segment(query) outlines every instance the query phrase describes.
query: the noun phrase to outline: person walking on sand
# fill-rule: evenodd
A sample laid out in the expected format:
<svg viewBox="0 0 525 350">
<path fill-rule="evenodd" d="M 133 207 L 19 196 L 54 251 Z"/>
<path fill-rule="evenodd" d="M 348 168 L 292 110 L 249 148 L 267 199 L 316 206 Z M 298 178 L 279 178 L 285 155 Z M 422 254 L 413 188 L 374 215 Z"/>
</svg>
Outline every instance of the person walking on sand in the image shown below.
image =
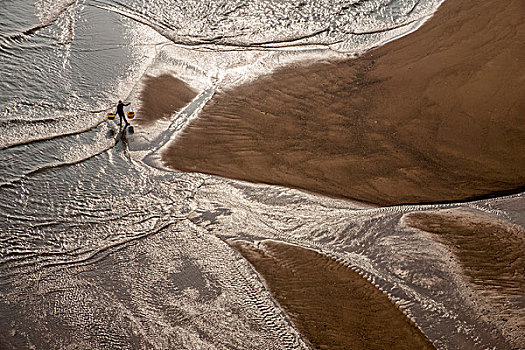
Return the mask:
<svg viewBox="0 0 525 350">
<path fill-rule="evenodd" d="M 124 106 L 127 106 L 131 104 L 129 101 L 129 103 L 125 103 L 121 100 L 119 100 L 117 105 L 117 109 L 116 114 L 120 115 L 119 116 L 119 126 L 123 125 L 122 124 L 122 119 L 124 119 L 125 125 L 128 126 L 129 124 L 125 116 L 124 110 Z"/>
</svg>

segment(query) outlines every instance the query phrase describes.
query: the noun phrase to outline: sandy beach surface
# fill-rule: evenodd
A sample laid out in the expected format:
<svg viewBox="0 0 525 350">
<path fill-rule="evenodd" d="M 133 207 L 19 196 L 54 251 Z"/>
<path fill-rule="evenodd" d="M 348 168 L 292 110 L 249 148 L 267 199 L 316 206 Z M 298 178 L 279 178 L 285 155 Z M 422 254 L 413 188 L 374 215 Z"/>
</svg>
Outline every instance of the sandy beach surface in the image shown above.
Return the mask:
<svg viewBox="0 0 525 350">
<path fill-rule="evenodd" d="M 525 51 L 525 0 L 494 1 L 449 0 L 415 32 L 358 56 L 336 51 L 358 49 L 401 32 L 420 18 L 436 11 L 441 0 L 345 1 L 235 0 L 115 0 L 93 1 L 19 0 L 0 3 L 0 350 L 55 349 L 210 349 L 263 350 L 368 349 L 510 350 L 525 349 Z M 119 99 L 133 103 L 125 108 L 136 112 L 129 129 L 106 117 Z"/>
<path fill-rule="evenodd" d="M 279 242 L 268 241 L 257 245 L 243 241 L 228 242 L 247 259 L 263 277 L 269 289 L 303 335 L 314 349 L 434 349 L 430 342 L 382 292 L 356 272 L 328 257 L 311 250 Z"/>
<path fill-rule="evenodd" d="M 522 20 L 525 12 L 525 4 L 519 0 L 502 3 L 497 1 L 450 0 L 445 2 L 431 19 L 416 32 L 367 53 L 358 59 L 338 62 L 323 62 L 305 66 L 288 67 L 250 83 L 217 93 L 200 114 L 165 152 L 163 158 L 168 165 L 179 170 L 209 173 L 231 178 L 288 186 L 338 197 L 344 197 L 381 205 L 430 202 L 456 201 L 521 190 L 525 183 L 525 124 L 522 119 L 525 114 L 525 25 Z"/>
</svg>

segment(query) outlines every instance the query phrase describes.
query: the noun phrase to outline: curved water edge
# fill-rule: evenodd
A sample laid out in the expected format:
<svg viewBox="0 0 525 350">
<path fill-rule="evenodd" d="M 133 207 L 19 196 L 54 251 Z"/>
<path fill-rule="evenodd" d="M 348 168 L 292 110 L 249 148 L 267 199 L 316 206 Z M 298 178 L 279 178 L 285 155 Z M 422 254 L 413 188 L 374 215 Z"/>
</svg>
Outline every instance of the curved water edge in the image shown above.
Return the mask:
<svg viewBox="0 0 525 350">
<path fill-rule="evenodd" d="M 385 33 L 388 38 L 388 32 L 404 26 L 410 26 L 416 22 L 423 21 L 437 9 L 442 1 L 369 1 L 350 4 L 343 1 L 324 3 L 316 1 L 305 1 L 298 4 L 293 2 L 261 1 L 246 3 L 241 1 L 224 3 L 212 1 L 194 3 L 188 2 L 154 1 L 146 5 L 133 2 L 125 5 L 111 1 L 97 0 L 86 2 L 90 5 L 102 7 L 129 17 L 153 28 L 176 44 L 191 46 L 206 46 L 213 49 L 230 48 L 261 48 L 290 43 L 307 45 L 334 46 L 334 49 L 346 51 L 358 41 L 353 36 Z M 369 42 L 362 44 L 372 48 L 375 38 L 368 38 Z"/>
</svg>

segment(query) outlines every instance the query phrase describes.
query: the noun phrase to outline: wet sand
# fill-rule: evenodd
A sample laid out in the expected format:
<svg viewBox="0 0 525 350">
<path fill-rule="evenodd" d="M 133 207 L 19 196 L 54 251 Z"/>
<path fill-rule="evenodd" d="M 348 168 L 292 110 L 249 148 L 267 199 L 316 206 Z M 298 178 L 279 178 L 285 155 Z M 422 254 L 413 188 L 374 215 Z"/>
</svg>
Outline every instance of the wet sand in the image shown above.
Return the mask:
<svg viewBox="0 0 525 350">
<path fill-rule="evenodd" d="M 314 349 L 434 349 L 428 340 L 382 292 L 356 272 L 328 257 L 311 250 L 279 242 L 266 241 L 257 246 L 245 241 L 229 241 L 231 245 L 247 259 L 262 277 L 275 298 L 287 313 L 297 328 Z"/>
<path fill-rule="evenodd" d="M 135 123 L 141 126 L 148 126 L 153 124 L 159 120 L 166 120 L 174 113 L 178 111 L 192 101 L 198 93 L 190 87 L 184 82 L 176 78 L 169 74 L 164 74 L 157 77 L 151 76 L 146 76 L 143 80 L 144 86 L 139 96 L 140 102 L 140 106 Z"/>
<path fill-rule="evenodd" d="M 525 185 L 525 64 L 525 21 L 525 3 L 520 0 L 501 1 L 447 0 L 427 23 L 414 33 L 371 51 L 354 60 L 288 67 L 250 83 L 217 94 L 163 155 L 163 160 L 171 167 L 179 170 L 209 173 L 236 179 L 282 185 L 382 205 L 410 203 L 456 201 L 522 190 Z"/>
<path fill-rule="evenodd" d="M 504 332 L 506 337 L 519 347 L 525 345 L 525 258 L 525 230 L 522 226 L 516 225 L 485 215 L 466 210 L 455 209 L 427 212 L 416 212 L 405 215 L 403 221 L 413 227 L 435 234 L 436 239 L 448 245 L 457 257 L 462 267 L 466 279 L 478 290 L 485 300 L 487 311 L 484 316 L 494 323 Z"/>
</svg>

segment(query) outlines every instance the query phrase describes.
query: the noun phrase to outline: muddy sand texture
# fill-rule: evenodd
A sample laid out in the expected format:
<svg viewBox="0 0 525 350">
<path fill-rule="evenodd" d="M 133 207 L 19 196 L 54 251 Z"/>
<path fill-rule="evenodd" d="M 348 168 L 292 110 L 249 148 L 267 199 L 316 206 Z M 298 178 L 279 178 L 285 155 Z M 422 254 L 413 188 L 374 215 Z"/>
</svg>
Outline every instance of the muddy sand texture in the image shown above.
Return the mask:
<svg viewBox="0 0 525 350">
<path fill-rule="evenodd" d="M 525 228 L 485 214 L 481 214 L 466 210 L 455 209 L 427 212 L 413 212 L 404 216 L 404 222 L 411 226 L 434 234 L 437 240 L 449 246 L 452 252 L 457 256 L 465 277 L 483 297 L 487 304 L 486 311 L 482 317 L 487 318 L 503 330 L 505 336 L 519 348 L 525 348 Z"/>
<path fill-rule="evenodd" d="M 193 100 L 197 96 L 197 92 L 184 82 L 176 78 L 169 74 L 164 74 L 157 77 L 151 76 L 145 76 L 143 79 L 144 86 L 139 96 L 140 102 L 140 106 L 135 123 L 142 126 L 149 126 L 155 123 L 156 121 L 169 119 L 172 114 L 179 111 Z"/>
<path fill-rule="evenodd" d="M 215 174 L 225 177 L 294 187 L 338 197 L 346 197 L 380 205 L 463 200 L 525 188 L 525 36 L 525 3 L 521 0 L 499 1 L 447 0 L 432 18 L 416 32 L 374 50 L 355 60 L 319 63 L 308 66 L 289 67 L 231 90 L 219 92 L 162 156 L 172 168 Z"/>
<path fill-rule="evenodd" d="M 301 333 L 314 349 L 434 349 L 428 340 L 382 292 L 356 272 L 328 257 L 311 250 L 278 242 L 266 241 L 258 247 L 248 242 L 232 241 L 228 243 L 247 259 L 262 277 L 275 298 Z"/>
</svg>

